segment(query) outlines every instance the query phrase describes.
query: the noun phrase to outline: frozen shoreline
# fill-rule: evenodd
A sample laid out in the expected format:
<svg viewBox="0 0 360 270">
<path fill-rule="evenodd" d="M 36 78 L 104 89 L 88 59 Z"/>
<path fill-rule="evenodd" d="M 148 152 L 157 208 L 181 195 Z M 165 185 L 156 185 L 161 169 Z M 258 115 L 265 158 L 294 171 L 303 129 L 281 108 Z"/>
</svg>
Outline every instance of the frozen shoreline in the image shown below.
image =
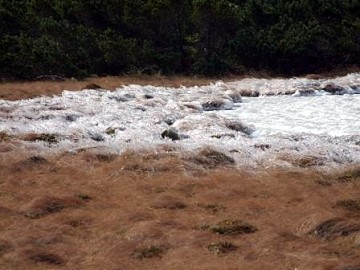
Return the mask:
<svg viewBox="0 0 360 270">
<path fill-rule="evenodd" d="M 310 99 L 316 98 L 329 108 L 329 114 L 334 114 L 333 107 L 341 98 L 344 108 L 351 103 L 343 98 L 353 94 L 360 94 L 360 74 L 350 74 L 346 76 L 329 80 L 312 80 L 301 78 L 264 80 L 266 79 L 249 79 L 228 83 L 219 82 L 209 86 L 175 88 L 131 85 L 119 88 L 115 91 L 99 90 L 86 90 L 79 92 L 64 91 L 61 96 L 45 97 L 15 101 L 0 100 L 0 130 L 18 138 L 27 134 L 51 134 L 56 136 L 56 144 L 36 140 L 30 144 L 39 149 L 54 151 L 73 150 L 90 147 L 99 147 L 104 150 L 119 154 L 128 149 L 155 149 L 160 145 L 166 144 L 175 146 L 182 151 L 195 151 L 204 147 L 210 147 L 229 154 L 240 164 L 247 164 L 251 166 L 292 166 L 294 160 L 304 157 L 314 158 L 315 165 L 329 165 L 360 162 L 360 132 L 354 124 L 360 108 L 358 95 L 351 96 L 353 109 L 338 122 L 336 114 L 331 120 L 334 124 L 330 129 L 341 129 L 340 136 L 331 136 L 326 133 L 327 122 L 322 122 L 325 132 L 311 132 L 315 127 L 302 128 L 305 123 L 306 113 L 318 103 L 308 103 Z M 280 124 L 273 122 L 278 118 L 283 119 L 284 115 L 279 114 L 269 115 L 260 113 L 265 105 L 256 98 L 245 98 L 245 103 L 240 103 L 243 95 L 254 96 L 260 95 L 262 100 L 272 103 L 271 112 L 282 106 L 290 109 L 296 103 L 298 108 L 303 108 L 305 115 L 296 118 L 298 122 L 291 123 L 295 119 L 284 119 L 290 122 L 290 128 L 268 132 L 263 124 L 267 122 L 267 127 Z M 167 130 L 175 131 L 179 140 L 173 141 L 161 135 Z M 293 96 L 273 97 L 265 97 L 284 94 Z M 254 108 L 246 105 L 258 103 Z M 296 126 L 292 132 L 291 125 Z M 255 118 L 255 126 L 251 125 Z"/>
</svg>

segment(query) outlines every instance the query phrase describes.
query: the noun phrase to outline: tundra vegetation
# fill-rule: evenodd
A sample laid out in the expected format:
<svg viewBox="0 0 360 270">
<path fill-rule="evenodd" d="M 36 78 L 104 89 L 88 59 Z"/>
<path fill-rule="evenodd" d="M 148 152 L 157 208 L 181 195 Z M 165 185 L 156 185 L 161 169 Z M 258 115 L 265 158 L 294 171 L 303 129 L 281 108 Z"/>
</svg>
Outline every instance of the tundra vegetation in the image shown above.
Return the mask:
<svg viewBox="0 0 360 270">
<path fill-rule="evenodd" d="M 42 79 L 46 73 L 59 76 L 50 78 L 73 77 L 81 78 L 94 74 L 100 75 L 139 74 L 199 74 L 210 75 L 241 74 L 255 70 L 264 70 L 273 74 L 296 75 L 352 66 L 358 64 L 360 60 L 360 2 L 351 0 L 340 1 L 317 0 L 285 1 L 265 0 L 116 0 L 45 0 L 10 1 L 0 0 L 0 79 Z"/>
<path fill-rule="evenodd" d="M 359 165 L 345 165 L 341 168 L 320 171 L 311 162 L 307 167 L 297 166 L 290 168 L 272 167 L 258 168 L 256 172 L 236 167 L 225 154 L 209 149 L 186 155 L 175 150 L 129 151 L 117 156 L 98 153 L 96 149 L 84 149 L 74 152 L 65 152 L 40 155 L 34 150 L 13 149 L 0 154 L 0 269 L 202 269 L 330 269 L 360 269 L 360 246 Z M 1 144 L 11 144 L 13 139 Z M 210 162 L 210 168 L 204 161 Z M 327 181 L 328 185 L 320 184 Z"/>
</svg>

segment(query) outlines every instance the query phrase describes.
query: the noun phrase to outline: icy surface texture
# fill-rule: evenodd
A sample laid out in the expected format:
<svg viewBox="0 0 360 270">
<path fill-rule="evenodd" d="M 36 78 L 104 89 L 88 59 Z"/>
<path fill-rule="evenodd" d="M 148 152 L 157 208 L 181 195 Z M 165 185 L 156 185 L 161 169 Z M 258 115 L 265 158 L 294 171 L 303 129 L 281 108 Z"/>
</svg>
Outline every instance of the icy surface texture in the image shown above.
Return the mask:
<svg viewBox="0 0 360 270">
<path fill-rule="evenodd" d="M 14 136 L 31 133 L 44 134 L 56 134 L 59 138 L 59 143 L 49 145 L 41 141 L 33 142 L 36 147 L 55 150 L 74 150 L 86 147 L 103 147 L 115 153 L 120 153 L 129 148 L 138 149 L 155 148 L 163 143 L 174 145 L 185 151 L 193 151 L 205 146 L 214 148 L 232 155 L 239 163 L 244 164 L 265 166 L 295 164 L 298 157 L 311 156 L 315 164 L 360 162 L 360 94 L 360 74 L 351 74 L 341 78 L 313 80 L 301 78 L 287 79 L 247 79 L 240 81 L 227 83 L 219 82 L 210 86 L 174 88 L 132 85 L 120 87 L 116 91 L 96 90 L 84 90 L 80 92 L 64 91 L 61 96 L 33 98 L 28 100 L 10 101 L 0 100 L 0 132 L 6 132 Z M 167 129 L 176 134 L 176 141 L 162 135 Z M 241 95 L 259 97 L 241 97 Z"/>
</svg>

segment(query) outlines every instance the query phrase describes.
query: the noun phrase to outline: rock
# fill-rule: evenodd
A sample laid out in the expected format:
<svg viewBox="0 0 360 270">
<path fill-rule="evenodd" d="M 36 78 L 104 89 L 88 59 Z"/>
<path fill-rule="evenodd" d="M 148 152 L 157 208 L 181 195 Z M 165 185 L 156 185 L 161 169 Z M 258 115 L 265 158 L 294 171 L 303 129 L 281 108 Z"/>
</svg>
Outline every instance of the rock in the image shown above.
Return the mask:
<svg viewBox="0 0 360 270">
<path fill-rule="evenodd" d="M 242 102 L 242 98 L 240 92 L 238 91 L 233 90 L 229 90 L 224 93 L 231 98 L 234 103 L 240 103 Z"/>
<path fill-rule="evenodd" d="M 269 144 L 256 144 L 255 143 L 254 148 L 259 149 L 263 151 L 264 151 L 271 148 L 271 145 Z"/>
<path fill-rule="evenodd" d="M 176 122 L 174 121 L 178 120 L 172 115 L 167 115 L 164 120 L 164 122 L 170 126 Z"/>
<path fill-rule="evenodd" d="M 201 112 L 203 112 L 203 107 L 200 103 L 196 102 L 184 102 L 182 105 L 185 107 L 194 111 Z"/>
<path fill-rule="evenodd" d="M 182 109 L 182 108 L 178 103 L 173 100 L 169 100 L 166 105 L 166 109 L 177 111 L 183 110 Z"/>
<path fill-rule="evenodd" d="M 114 95 L 110 95 L 108 98 L 112 100 L 115 100 L 119 102 L 126 102 L 130 100 L 124 95 L 125 96 Z"/>
<path fill-rule="evenodd" d="M 201 104 L 204 111 L 225 110 L 229 110 L 233 108 L 233 102 L 229 100 L 225 99 L 213 99 L 215 100 L 207 101 Z"/>
<path fill-rule="evenodd" d="M 240 132 L 241 132 L 247 135 L 251 135 L 255 130 L 253 127 L 249 126 L 246 125 L 240 122 L 236 121 L 231 121 L 226 123 L 226 127 L 233 130 Z"/>
<path fill-rule="evenodd" d="M 126 93 L 122 96 L 128 99 L 132 99 L 136 98 L 136 95 L 132 93 Z"/>
<path fill-rule="evenodd" d="M 344 92 L 345 90 L 344 88 L 333 83 L 328 83 L 330 84 L 324 85 L 326 86 L 321 89 L 329 93 L 334 94 L 340 94 Z"/>
<path fill-rule="evenodd" d="M 230 138 L 235 138 L 235 134 L 228 133 L 225 133 L 221 134 L 217 134 L 211 135 L 211 138 L 221 139 L 222 138 L 227 138 L 225 137 Z"/>
<path fill-rule="evenodd" d="M 80 116 L 72 114 L 68 114 L 70 115 L 66 115 L 65 118 L 66 121 L 73 122 L 77 120 Z"/>
<path fill-rule="evenodd" d="M 145 94 L 144 97 L 146 99 L 152 99 L 155 97 L 153 95 L 149 94 Z"/>
<path fill-rule="evenodd" d="M 184 118 L 184 115 L 183 115 L 179 113 L 175 113 L 173 114 L 168 114 L 164 117 L 163 121 L 170 126 L 174 124 L 176 121 Z"/>
<path fill-rule="evenodd" d="M 108 127 L 105 131 L 106 134 L 110 136 L 115 136 L 116 134 L 116 128 L 110 127 Z"/>
<path fill-rule="evenodd" d="M 167 106 L 167 103 L 162 99 L 158 98 L 155 98 L 151 99 L 147 99 L 140 101 L 144 106 L 153 107 L 160 106 L 158 105 L 163 106 Z"/>
<path fill-rule="evenodd" d="M 258 90 L 254 90 L 242 89 L 241 91 L 240 89 L 241 96 L 246 97 L 258 97 L 260 96 L 260 92 Z"/>
<path fill-rule="evenodd" d="M 182 139 L 180 137 L 180 136 L 175 130 L 171 129 L 168 129 L 164 131 L 161 135 L 161 136 L 163 139 L 168 138 L 174 141 Z"/>
<path fill-rule="evenodd" d="M 144 112 L 148 110 L 143 106 L 138 106 L 134 108 L 137 110 L 139 110 Z"/>
<path fill-rule="evenodd" d="M 101 134 L 97 133 L 95 133 L 89 132 L 89 137 L 93 140 L 99 142 L 103 141 L 105 140 L 103 136 Z"/>
<path fill-rule="evenodd" d="M 303 96 L 312 96 L 316 94 L 316 91 L 313 89 L 301 89 L 303 90 L 299 90 L 294 93 L 293 96 L 298 96 L 296 97 Z"/>
</svg>

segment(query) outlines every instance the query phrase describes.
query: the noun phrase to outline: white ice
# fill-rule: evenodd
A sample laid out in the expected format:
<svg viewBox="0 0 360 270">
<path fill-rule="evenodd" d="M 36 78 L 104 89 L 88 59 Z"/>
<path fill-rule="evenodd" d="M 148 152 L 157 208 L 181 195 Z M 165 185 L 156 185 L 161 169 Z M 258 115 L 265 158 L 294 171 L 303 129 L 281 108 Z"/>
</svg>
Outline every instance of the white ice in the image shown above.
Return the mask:
<svg viewBox="0 0 360 270">
<path fill-rule="evenodd" d="M 344 77 L 322 80 L 312 80 L 301 78 L 285 79 L 248 79 L 227 83 L 219 82 L 209 86 L 175 88 L 131 85 L 119 87 L 116 91 L 98 90 L 86 90 L 78 92 L 64 91 L 61 96 L 45 97 L 15 101 L 0 100 L 0 130 L 15 135 L 30 133 L 44 133 L 59 134 L 60 144 L 49 145 L 39 142 L 32 144 L 42 149 L 61 150 L 73 150 L 85 147 L 103 147 L 117 153 L 130 148 L 151 148 L 163 143 L 176 145 L 186 151 L 192 151 L 205 146 L 209 146 L 231 154 L 241 164 L 268 166 L 275 164 L 287 165 L 278 157 L 290 155 L 294 157 L 308 155 L 319 157 L 329 163 L 345 163 L 360 162 L 360 95 L 352 95 L 360 93 L 360 74 L 351 74 Z M 162 132 L 169 128 L 179 133 L 182 140 L 173 142 L 161 137 Z M 327 85 L 332 83 L 344 89 L 332 95 L 322 90 Z M 245 98 L 240 104 L 240 94 L 256 93 L 261 97 Z M 270 145 L 269 150 L 256 147 L 263 144 Z M 206 111 L 214 104 L 218 107 L 216 111 Z M 239 131 L 233 129 L 234 123 L 241 127 Z"/>
</svg>

